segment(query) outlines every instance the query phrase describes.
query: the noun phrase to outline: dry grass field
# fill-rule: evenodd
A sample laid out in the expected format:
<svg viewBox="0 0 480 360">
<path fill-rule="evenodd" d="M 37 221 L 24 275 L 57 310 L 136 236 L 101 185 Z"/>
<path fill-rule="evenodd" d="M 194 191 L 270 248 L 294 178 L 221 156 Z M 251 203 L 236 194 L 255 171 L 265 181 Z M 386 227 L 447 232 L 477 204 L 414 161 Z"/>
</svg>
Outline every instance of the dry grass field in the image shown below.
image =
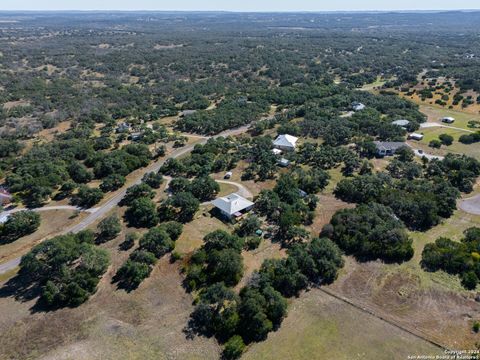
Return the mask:
<svg viewBox="0 0 480 360">
<path fill-rule="evenodd" d="M 270 334 L 267 341 L 252 345 L 242 358 L 246 360 L 267 359 L 336 359 L 340 360 L 363 359 L 393 359 L 404 360 L 409 355 L 440 355 L 442 351 L 434 346 L 415 337 L 379 319 L 375 318 L 320 291 L 315 289 L 301 295 L 299 299 L 295 299 L 291 302 L 288 315 L 279 330 Z"/>
<path fill-rule="evenodd" d="M 4 262 L 24 254 L 36 244 L 43 240 L 43 239 L 52 237 L 62 231 L 67 227 L 75 224 L 81 221 L 88 214 L 82 213 L 77 214 L 72 210 L 51 210 L 39 212 L 41 219 L 41 224 L 38 230 L 32 234 L 21 238 L 9 244 L 0 245 L 0 262 Z"/>
</svg>

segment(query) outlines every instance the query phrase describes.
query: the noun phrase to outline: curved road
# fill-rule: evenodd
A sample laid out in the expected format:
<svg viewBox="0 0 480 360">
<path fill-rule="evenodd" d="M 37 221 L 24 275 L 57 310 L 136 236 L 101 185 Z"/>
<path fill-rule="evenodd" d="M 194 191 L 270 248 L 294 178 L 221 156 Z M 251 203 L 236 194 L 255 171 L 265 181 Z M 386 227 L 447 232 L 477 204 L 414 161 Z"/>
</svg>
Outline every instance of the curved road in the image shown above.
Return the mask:
<svg viewBox="0 0 480 360">
<path fill-rule="evenodd" d="M 480 194 L 469 198 L 466 198 L 460 201 L 459 206 L 460 209 L 468 213 L 475 215 L 480 215 Z"/>
<path fill-rule="evenodd" d="M 197 144 L 205 144 L 209 138 L 213 138 L 224 137 L 242 134 L 248 130 L 249 124 L 235 129 L 228 130 L 211 137 L 204 137 L 198 141 L 176 150 L 166 157 L 151 164 L 143 169 L 139 174 L 134 184 L 139 184 L 144 174 L 150 172 L 157 172 L 167 159 L 180 157 L 192 151 Z M 87 217 L 77 224 L 70 227 L 61 232 L 60 234 L 77 233 L 85 229 L 99 219 L 103 217 L 115 207 L 116 207 L 126 194 L 127 186 L 126 186 L 119 190 L 106 202 L 100 206 L 94 209 L 88 209 L 93 210 Z M 19 257 L 1 264 L 0 265 L 0 274 L 10 271 L 19 265 L 21 257 Z M 35 210 L 39 212 L 40 208 Z M 52 210 L 53 206 L 49 208 Z"/>
</svg>

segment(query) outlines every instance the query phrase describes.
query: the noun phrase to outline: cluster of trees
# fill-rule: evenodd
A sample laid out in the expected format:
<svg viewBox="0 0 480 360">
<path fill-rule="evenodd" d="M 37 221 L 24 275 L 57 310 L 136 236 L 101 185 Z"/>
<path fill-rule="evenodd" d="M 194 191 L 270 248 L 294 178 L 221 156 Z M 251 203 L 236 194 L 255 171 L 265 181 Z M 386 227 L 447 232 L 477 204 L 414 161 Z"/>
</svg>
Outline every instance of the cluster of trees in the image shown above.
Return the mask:
<svg viewBox="0 0 480 360">
<path fill-rule="evenodd" d="M 249 165 L 242 174 L 242 180 L 249 180 L 253 179 L 263 181 L 271 179 L 276 175 L 278 158 L 272 151 L 273 144 L 271 137 L 256 137 L 248 144 L 248 148 L 244 150 L 245 154 L 244 156 L 249 160 Z"/>
<path fill-rule="evenodd" d="M 175 246 L 175 242 L 179 237 L 183 230 L 183 225 L 177 222 L 166 222 L 156 227 L 149 229 L 140 239 L 138 248 L 131 253 L 128 260 L 119 268 L 113 279 L 114 282 L 118 283 L 118 287 L 126 290 L 131 291 L 137 288 L 145 278 L 149 276 L 157 260 L 173 250 Z M 134 240 L 129 235 L 129 239 L 133 244 Z"/>
<path fill-rule="evenodd" d="M 197 290 L 214 283 L 221 282 L 228 286 L 235 286 L 240 280 L 243 275 L 243 260 L 241 254 L 244 244 L 244 240 L 240 237 L 222 230 L 217 230 L 204 236 L 204 245 L 193 254 L 186 270 L 186 276 L 185 283 L 188 289 L 193 290 Z"/>
<path fill-rule="evenodd" d="M 6 177 L 6 184 L 12 193 L 19 193 L 26 204 L 32 207 L 42 206 L 45 202 L 49 200 L 54 192 L 58 190 L 57 197 L 64 198 L 73 194 L 78 187 L 78 192 L 72 201 L 80 206 L 91 206 L 97 203 L 103 196 L 102 192 L 114 191 L 125 184 L 125 176 L 134 170 L 147 165 L 153 156 L 146 146 L 141 144 L 129 144 L 120 149 L 109 151 L 95 151 L 89 137 L 89 129 L 86 136 L 78 135 L 76 139 L 73 133 L 80 130 L 77 128 L 64 134 L 65 138 L 45 144 L 36 145 L 14 163 L 11 173 Z M 84 185 L 95 178 L 103 180 L 100 189 L 91 189 Z"/>
<path fill-rule="evenodd" d="M 312 168 L 326 170 L 336 168 L 343 164 L 342 173 L 346 176 L 350 176 L 354 171 L 360 167 L 361 162 L 357 154 L 351 150 L 345 147 L 337 147 L 326 145 L 320 145 L 307 142 L 299 149 L 297 156 L 297 163 L 311 166 Z M 372 143 L 374 147 L 376 146 Z"/>
<path fill-rule="evenodd" d="M 196 308 L 191 315 L 190 327 L 195 332 L 209 336 L 215 336 L 220 342 L 225 343 L 224 356 L 228 358 L 235 358 L 241 355 L 245 344 L 264 340 L 270 332 L 278 328 L 287 312 L 287 304 L 286 297 L 296 296 L 311 284 L 319 285 L 333 282 L 337 277 L 339 269 L 344 265 L 340 249 L 331 240 L 324 238 L 317 238 L 308 243 L 296 244 L 289 249 L 287 258 L 266 260 L 258 271 L 253 274 L 248 284 L 241 289 L 239 296 L 230 288 L 237 284 L 243 273 L 243 264 L 240 252 L 245 245 L 241 237 L 218 230 L 204 237 L 205 244 L 194 253 L 186 270 L 185 282 L 188 288 L 199 291 Z M 256 220 L 248 220 L 248 225 L 241 226 L 243 234 L 251 234 L 256 225 Z"/>
<path fill-rule="evenodd" d="M 324 235 L 328 236 L 343 250 L 348 254 L 351 254 L 362 261 L 367 260 L 381 259 L 390 262 L 402 262 L 410 259 L 413 255 L 412 241 L 409 237 L 403 223 L 398 219 L 390 208 L 383 205 L 372 202 L 372 203 L 359 205 L 354 209 L 343 209 L 334 214 L 330 224 L 326 225 L 322 232 Z"/>
<path fill-rule="evenodd" d="M 173 178 L 169 184 L 169 188 L 168 189 L 170 193 L 175 195 L 182 192 L 187 192 L 192 194 L 196 198 L 200 201 L 204 202 L 205 201 L 213 200 L 216 196 L 220 190 L 220 186 L 215 180 L 208 176 L 204 176 L 195 178 L 191 182 L 189 179 L 180 177 L 181 178 Z"/>
<path fill-rule="evenodd" d="M 474 133 L 462 135 L 459 138 L 459 142 L 463 143 L 464 144 L 472 144 L 480 142 L 480 132 L 475 132 L 477 133 Z"/>
<path fill-rule="evenodd" d="M 237 145 L 233 138 L 227 138 L 219 137 L 209 139 L 205 145 L 197 144 L 189 156 L 181 159 L 169 158 L 163 165 L 159 171 L 163 174 L 173 176 L 183 176 L 189 178 L 196 176 L 206 176 L 212 173 L 228 170 L 234 168 L 240 157 L 236 151 Z"/>
<path fill-rule="evenodd" d="M 46 306 L 53 307 L 77 306 L 86 301 L 96 290 L 97 284 L 109 265 L 108 253 L 94 245 L 95 235 L 90 231 L 84 231 L 77 234 L 71 234 L 54 237 L 36 246 L 26 255 L 22 257 L 20 265 L 20 275 L 24 277 L 27 282 L 40 289 L 41 299 Z"/>
<path fill-rule="evenodd" d="M 305 195 L 299 187 L 302 179 L 302 172 L 299 177 L 297 171 L 297 176 L 292 176 L 289 174 L 284 174 L 280 176 L 273 190 L 262 190 L 255 204 L 256 211 L 277 227 L 276 236 L 284 245 L 288 245 L 292 243 L 302 241 L 308 237 L 308 233 L 300 225 L 304 224 L 306 225 L 311 223 L 314 217 L 314 211 L 317 205 L 318 198 L 313 194 L 309 194 Z M 309 181 L 305 176 L 302 180 Z"/>
<path fill-rule="evenodd" d="M 476 178 L 480 173 L 478 161 L 469 157 L 450 154 L 446 156 L 444 160 L 433 160 L 422 167 L 414 161 L 410 150 L 406 149 L 398 154 L 396 158 L 387 167 L 388 174 L 383 173 L 359 175 L 353 178 L 341 180 L 337 185 L 334 192 L 337 197 L 348 202 L 362 203 L 377 202 L 390 207 L 398 218 L 402 220 L 408 228 L 415 230 L 425 230 L 439 223 L 442 218 L 449 218 L 456 208 L 456 199 L 460 196 L 460 191 L 467 192 L 471 191 Z"/>
<path fill-rule="evenodd" d="M 35 212 L 31 211 L 19 211 L 9 215 L 7 220 L 2 224 L 0 226 L 0 244 L 4 244 L 12 242 L 22 237 L 30 234 L 36 231 L 40 225 L 41 219 L 39 214 Z"/>
<path fill-rule="evenodd" d="M 442 237 L 438 239 L 433 243 L 427 244 L 424 249 L 422 255 L 422 267 L 428 271 L 437 271 L 442 270 L 448 273 L 460 276 L 462 284 L 466 289 L 474 290 L 479 282 L 480 274 L 480 256 L 479 252 L 480 246 L 480 228 L 475 227 L 465 230 L 464 237 L 460 242 L 454 241 L 448 238 Z"/>
<path fill-rule="evenodd" d="M 217 134 L 224 130 L 230 129 L 247 124 L 259 118 L 261 114 L 268 110 L 267 102 L 255 102 L 247 101 L 247 97 L 238 97 L 236 98 L 230 98 L 222 100 L 216 109 L 209 110 L 202 110 L 198 111 L 193 114 L 183 117 L 176 122 L 176 129 L 182 131 L 210 135 Z"/>
</svg>

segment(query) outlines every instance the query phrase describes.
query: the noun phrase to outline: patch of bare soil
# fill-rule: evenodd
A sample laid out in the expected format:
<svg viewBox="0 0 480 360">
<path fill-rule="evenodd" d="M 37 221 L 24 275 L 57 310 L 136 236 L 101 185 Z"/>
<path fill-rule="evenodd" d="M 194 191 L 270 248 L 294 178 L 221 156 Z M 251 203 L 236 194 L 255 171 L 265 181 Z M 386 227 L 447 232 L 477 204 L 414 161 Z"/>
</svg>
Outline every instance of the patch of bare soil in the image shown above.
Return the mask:
<svg viewBox="0 0 480 360">
<path fill-rule="evenodd" d="M 479 337 L 471 331 L 473 321 L 480 319 L 480 306 L 475 300 L 472 293 L 465 292 L 458 292 L 447 289 L 440 284 L 433 284 L 425 285 L 419 268 L 415 269 L 406 265 L 386 265 L 380 262 L 359 263 L 352 258 L 348 258 L 344 272 L 336 282 L 328 288 L 344 297 L 403 327 L 424 335 L 427 338 L 454 349 L 475 349 Z"/>
</svg>

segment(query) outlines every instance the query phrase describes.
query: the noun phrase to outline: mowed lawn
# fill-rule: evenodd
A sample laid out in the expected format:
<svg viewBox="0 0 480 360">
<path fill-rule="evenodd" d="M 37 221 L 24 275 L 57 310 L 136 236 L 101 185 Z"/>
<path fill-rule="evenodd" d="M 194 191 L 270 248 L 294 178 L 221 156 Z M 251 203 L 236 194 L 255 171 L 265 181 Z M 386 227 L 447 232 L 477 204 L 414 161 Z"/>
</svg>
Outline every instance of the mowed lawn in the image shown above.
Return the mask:
<svg viewBox="0 0 480 360">
<path fill-rule="evenodd" d="M 291 302 L 288 315 L 279 330 L 270 334 L 266 341 L 252 345 L 241 359 L 248 360 L 267 359 L 288 359 L 292 360 L 309 359 L 333 359 L 337 360 L 366 359 L 406 359 L 410 355 L 436 355 L 443 354 L 442 350 L 427 342 L 417 338 L 385 322 L 324 293 L 319 290 L 312 290 Z"/>
<path fill-rule="evenodd" d="M 425 105 L 420 105 L 420 111 L 426 115 L 427 115 L 429 122 L 436 122 L 440 123 L 443 117 L 451 117 L 455 118 L 455 122 L 452 124 L 448 124 L 451 126 L 465 129 L 470 130 L 476 130 L 468 127 L 468 122 L 472 120 L 480 121 L 480 114 L 475 114 L 453 110 L 443 108 L 439 106 Z"/>
<path fill-rule="evenodd" d="M 465 154 L 480 160 L 480 144 L 464 144 L 459 142 L 458 140 L 461 135 L 469 134 L 468 132 L 460 130 L 441 127 L 432 127 L 430 128 L 424 128 L 419 130 L 418 132 L 424 134 L 424 140 L 417 142 L 411 142 L 414 147 L 417 147 L 422 149 L 429 154 L 444 155 L 450 152 L 452 153 Z M 441 134 L 446 134 L 450 135 L 454 138 L 454 142 L 449 146 L 442 145 L 441 149 L 433 149 L 428 146 L 431 140 L 438 140 Z"/>
</svg>

